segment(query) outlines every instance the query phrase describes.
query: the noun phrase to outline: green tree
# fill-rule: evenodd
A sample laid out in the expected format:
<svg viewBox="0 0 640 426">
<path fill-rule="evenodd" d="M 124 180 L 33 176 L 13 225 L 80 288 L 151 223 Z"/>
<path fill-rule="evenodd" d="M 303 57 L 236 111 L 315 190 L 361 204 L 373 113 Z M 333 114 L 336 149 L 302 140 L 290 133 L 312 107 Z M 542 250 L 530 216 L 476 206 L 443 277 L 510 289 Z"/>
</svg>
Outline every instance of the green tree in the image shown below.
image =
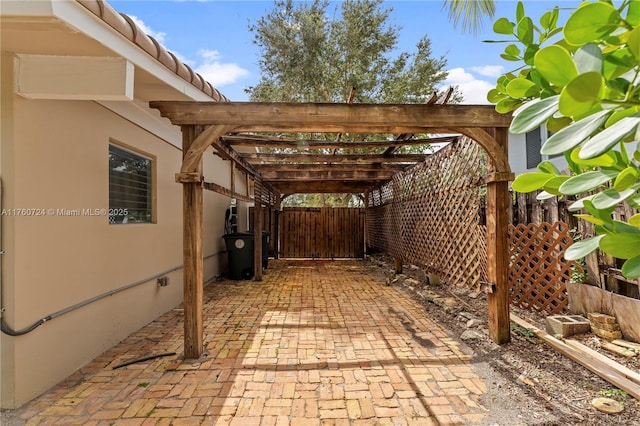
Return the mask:
<svg viewBox="0 0 640 426">
<path fill-rule="evenodd" d="M 495 33 L 512 38 L 502 54 L 503 58 L 517 63 L 519 68 L 500 77 L 488 97 L 500 112 L 513 112 L 514 118 L 510 130 L 515 133 L 525 133 L 545 123 L 554 133 L 542 147 L 541 152 L 548 155 L 565 154 L 572 175 L 562 174 L 551 162 L 541 162 L 536 172 L 520 175 L 513 183 L 513 188 L 522 193 L 543 188 L 542 198 L 554 196 L 578 195 L 582 197 L 570 207 L 579 218 L 595 224 L 596 236 L 574 244 L 564 255 L 569 259 L 578 259 L 598 248 L 617 258 L 627 259 L 622 268 L 623 275 L 633 278 L 640 277 L 640 213 L 625 221 L 613 220 L 612 214 L 618 203 L 628 203 L 631 207 L 640 208 L 640 153 L 638 145 L 640 138 L 640 1 L 624 0 L 616 6 L 612 1 L 584 2 L 570 14 L 563 27 L 558 26 L 559 11 L 557 7 L 541 16 L 536 22 L 525 14 L 524 5 L 518 2 L 515 22 L 501 17 L 493 26 Z"/>
<path fill-rule="evenodd" d="M 415 51 L 396 53 L 400 28 L 391 23 L 392 8 L 384 8 L 381 0 L 348 0 L 338 3 L 331 3 L 327 0 L 315 0 L 311 2 L 295 2 L 291 0 L 276 0 L 272 10 L 249 26 L 260 52 L 261 79 L 257 85 L 247 89 L 251 101 L 314 102 L 348 102 L 354 89 L 353 103 L 424 103 L 436 93 L 438 85 L 447 77 L 445 57 L 434 58 L 429 38 L 425 35 L 416 44 Z M 357 203 L 357 198 L 335 194 L 290 197 L 286 200 L 293 205 L 303 198 L 311 205 L 345 205 Z M 342 141 L 384 139 L 392 135 L 341 135 Z M 337 135 L 298 135 L 313 138 L 335 138 Z M 453 102 L 460 100 L 459 92 L 454 92 Z"/>
<path fill-rule="evenodd" d="M 421 103 L 430 98 L 440 83 L 447 77 L 445 57 L 432 58 L 431 41 L 426 35 L 416 43 L 416 51 L 396 53 L 400 28 L 390 23 L 392 8 L 382 8 L 382 0 L 349 0 L 339 3 L 339 9 L 329 11 L 330 2 L 326 0 L 315 0 L 311 2 L 295 2 L 291 0 L 276 0 L 272 11 L 248 27 L 254 34 L 254 41 L 260 48 L 261 81 L 255 86 L 247 89 L 252 101 L 335 102 L 345 102 L 349 97 L 352 87 L 356 88 L 354 103 Z"/>
</svg>

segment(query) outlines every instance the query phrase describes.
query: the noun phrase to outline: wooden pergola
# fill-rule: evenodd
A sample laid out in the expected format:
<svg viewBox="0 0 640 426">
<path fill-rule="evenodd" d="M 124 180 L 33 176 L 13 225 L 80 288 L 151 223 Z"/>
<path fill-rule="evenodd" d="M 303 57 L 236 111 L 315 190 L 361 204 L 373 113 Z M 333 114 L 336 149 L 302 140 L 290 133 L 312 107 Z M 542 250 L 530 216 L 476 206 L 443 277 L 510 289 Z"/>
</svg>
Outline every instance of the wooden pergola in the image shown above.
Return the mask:
<svg viewBox="0 0 640 426">
<path fill-rule="evenodd" d="M 508 161 L 508 127 L 512 117 L 497 113 L 491 105 L 379 104 L 324 104 L 154 101 L 149 106 L 157 109 L 174 124 L 181 126 L 183 138 L 183 164 L 175 180 L 183 185 L 184 290 L 185 358 L 198 358 L 203 352 L 203 189 L 210 189 L 231 197 L 255 201 L 255 280 L 261 280 L 262 197 L 258 193 L 266 188 L 268 192 L 284 196 L 295 193 L 364 193 L 390 180 L 394 173 L 411 167 L 425 158 L 423 154 L 397 154 L 396 149 L 402 146 L 456 141 L 456 136 L 415 140 L 412 135 L 433 134 L 460 134 L 468 136 L 483 147 L 490 161 L 488 174 L 485 179 L 487 186 L 487 239 L 488 313 L 490 338 L 500 345 L 510 340 L 508 276 L 508 212 L 511 204 L 508 183 L 513 178 Z M 235 166 L 256 182 L 254 199 L 212 182 L 205 182 L 202 170 L 202 155 L 211 145 L 221 157 L 232 161 Z M 271 135 L 282 133 L 332 133 L 337 135 L 334 141 L 285 139 Z M 394 139 L 386 141 L 341 142 L 340 135 L 347 134 L 397 134 Z M 276 148 L 291 148 L 292 153 L 240 153 L 236 146 Z M 337 154 L 342 148 L 385 148 L 381 154 Z M 328 154 L 307 153 L 318 149 Z"/>
</svg>

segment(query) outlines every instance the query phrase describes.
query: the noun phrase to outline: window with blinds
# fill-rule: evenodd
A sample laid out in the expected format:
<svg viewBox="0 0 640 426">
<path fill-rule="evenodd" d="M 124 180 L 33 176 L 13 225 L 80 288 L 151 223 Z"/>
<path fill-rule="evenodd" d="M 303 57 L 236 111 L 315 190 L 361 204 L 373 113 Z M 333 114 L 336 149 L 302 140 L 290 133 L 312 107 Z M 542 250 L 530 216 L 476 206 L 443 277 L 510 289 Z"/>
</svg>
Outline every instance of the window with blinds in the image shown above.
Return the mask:
<svg viewBox="0 0 640 426">
<path fill-rule="evenodd" d="M 153 197 L 153 160 L 140 154 L 113 144 L 109 144 L 109 222 L 113 224 L 132 223 L 152 223 L 153 217 L 152 213 Z"/>
<path fill-rule="evenodd" d="M 526 165 L 528 169 L 536 168 L 538 164 L 542 161 L 542 157 L 540 152 L 541 146 L 541 133 L 540 128 L 538 128 L 526 133 Z"/>
</svg>

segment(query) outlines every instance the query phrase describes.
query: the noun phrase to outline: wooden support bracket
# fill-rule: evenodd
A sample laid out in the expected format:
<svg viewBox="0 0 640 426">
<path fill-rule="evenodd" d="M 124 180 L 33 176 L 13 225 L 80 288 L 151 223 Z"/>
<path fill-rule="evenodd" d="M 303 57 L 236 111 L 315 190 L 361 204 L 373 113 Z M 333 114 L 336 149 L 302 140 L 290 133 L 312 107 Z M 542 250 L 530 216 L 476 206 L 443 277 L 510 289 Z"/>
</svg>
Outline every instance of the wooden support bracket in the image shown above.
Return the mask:
<svg viewBox="0 0 640 426">
<path fill-rule="evenodd" d="M 481 281 L 480 282 L 480 289 L 486 293 L 488 294 L 492 294 L 496 292 L 496 284 L 491 282 Z"/>
<path fill-rule="evenodd" d="M 198 172 L 193 172 L 191 173 L 176 173 L 175 176 L 175 181 L 178 183 L 201 183 L 204 179 L 204 177 Z"/>
<path fill-rule="evenodd" d="M 485 185 L 486 183 L 497 182 L 509 182 L 514 180 L 515 178 L 515 174 L 511 172 L 494 172 L 485 176 L 484 181 Z"/>
</svg>

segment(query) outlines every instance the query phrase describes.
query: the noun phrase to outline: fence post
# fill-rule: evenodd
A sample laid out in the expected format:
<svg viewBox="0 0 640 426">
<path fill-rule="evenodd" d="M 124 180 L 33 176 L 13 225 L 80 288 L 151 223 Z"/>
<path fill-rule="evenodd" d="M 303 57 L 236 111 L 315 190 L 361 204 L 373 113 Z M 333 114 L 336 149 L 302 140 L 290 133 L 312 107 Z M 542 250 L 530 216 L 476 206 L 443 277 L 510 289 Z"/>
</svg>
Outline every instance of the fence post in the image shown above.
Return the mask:
<svg viewBox="0 0 640 426">
<path fill-rule="evenodd" d="M 528 224 L 527 193 L 517 193 L 516 197 L 517 199 L 517 224 Z"/>
</svg>

